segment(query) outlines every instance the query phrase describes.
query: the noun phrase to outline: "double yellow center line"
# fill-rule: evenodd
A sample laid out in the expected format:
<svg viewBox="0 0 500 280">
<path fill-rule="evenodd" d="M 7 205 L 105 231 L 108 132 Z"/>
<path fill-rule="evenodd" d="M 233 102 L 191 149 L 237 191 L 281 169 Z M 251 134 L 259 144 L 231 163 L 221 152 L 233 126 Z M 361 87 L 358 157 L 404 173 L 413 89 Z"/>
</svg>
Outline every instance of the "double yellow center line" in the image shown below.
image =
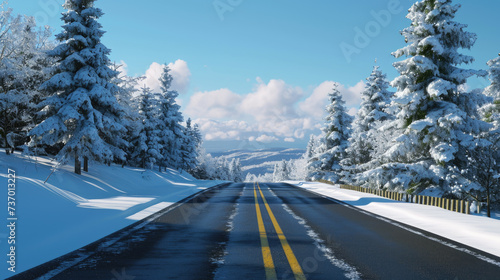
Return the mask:
<svg viewBox="0 0 500 280">
<path fill-rule="evenodd" d="M 266 199 L 258 183 L 254 184 L 254 193 L 256 210 L 263 257 L 264 264 L 266 275 L 266 279 L 277 279 L 275 268 L 270 249 L 259 203 L 257 192 L 257 187 L 261 197 L 280 241 L 292 271 L 296 280 L 306 280 L 305 276 L 289 244 Z"/>
</svg>

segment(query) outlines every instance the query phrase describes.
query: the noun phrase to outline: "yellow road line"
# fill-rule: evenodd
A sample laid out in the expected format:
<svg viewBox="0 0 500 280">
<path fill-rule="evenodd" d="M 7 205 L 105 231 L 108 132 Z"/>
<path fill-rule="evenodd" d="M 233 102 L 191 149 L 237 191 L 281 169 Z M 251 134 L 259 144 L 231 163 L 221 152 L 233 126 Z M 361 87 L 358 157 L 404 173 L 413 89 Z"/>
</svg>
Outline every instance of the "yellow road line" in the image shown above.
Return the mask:
<svg viewBox="0 0 500 280">
<path fill-rule="evenodd" d="M 270 207 L 267 202 L 267 201 L 260 188 L 259 184 L 257 182 L 257 186 L 271 220 L 277 233 L 282 246 L 286 256 L 296 280 L 305 280 L 306 278 L 287 240 L 273 213 Z"/>
<path fill-rule="evenodd" d="M 254 182 L 254 190 L 255 204 L 259 230 L 263 259 L 265 270 L 266 275 L 266 279 L 271 280 L 277 279 L 275 268 L 270 249 L 265 228 L 263 221 L 257 194 Z"/>
</svg>

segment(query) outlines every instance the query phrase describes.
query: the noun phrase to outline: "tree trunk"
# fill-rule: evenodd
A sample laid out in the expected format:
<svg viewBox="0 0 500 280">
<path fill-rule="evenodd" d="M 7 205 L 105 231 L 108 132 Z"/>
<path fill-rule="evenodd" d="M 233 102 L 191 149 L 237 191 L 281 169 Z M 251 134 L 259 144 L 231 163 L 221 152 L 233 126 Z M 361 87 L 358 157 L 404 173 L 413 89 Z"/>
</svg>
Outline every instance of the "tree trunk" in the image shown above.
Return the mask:
<svg viewBox="0 0 500 280">
<path fill-rule="evenodd" d="M 83 171 L 88 172 L 88 157 L 84 157 L 84 162 Z"/>
<path fill-rule="evenodd" d="M 487 217 L 491 217 L 491 213 L 490 198 L 490 186 L 488 186 L 487 189 Z"/>
<path fill-rule="evenodd" d="M 9 148 L 5 148 L 6 155 L 10 155 L 10 149 Z"/>
<path fill-rule="evenodd" d="M 75 167 L 74 165 L 75 169 L 74 172 L 79 175 L 81 175 L 81 163 L 78 156 L 78 152 L 76 150 L 75 153 Z"/>
</svg>

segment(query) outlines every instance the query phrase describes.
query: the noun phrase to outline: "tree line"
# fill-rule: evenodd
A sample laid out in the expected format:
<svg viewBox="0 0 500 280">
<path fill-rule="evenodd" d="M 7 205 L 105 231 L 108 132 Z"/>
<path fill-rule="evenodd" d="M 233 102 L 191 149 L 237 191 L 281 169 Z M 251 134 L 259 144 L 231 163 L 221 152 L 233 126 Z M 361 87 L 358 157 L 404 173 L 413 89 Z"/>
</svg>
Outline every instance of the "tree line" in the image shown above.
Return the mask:
<svg viewBox="0 0 500 280">
<path fill-rule="evenodd" d="M 179 93 L 172 89 L 173 78 L 169 66 L 164 66 L 160 81 L 161 89 L 157 92 L 140 84 L 144 77 L 130 77 L 120 72 L 120 65 L 113 64 L 108 57 L 111 51 L 101 41 L 104 32 L 98 20 L 103 14 L 102 10 L 94 6 L 94 0 L 66 0 L 64 6 L 62 33 L 55 35 L 56 41 L 51 40 L 52 33 L 49 27 L 38 28 L 33 17 L 17 15 L 4 2 L 1 6 L 0 24 L 0 144 L 8 154 L 20 149 L 27 155 L 52 155 L 62 164 L 74 159 L 75 173 L 80 174 L 82 169 L 87 172 L 89 162 L 112 163 L 161 170 L 168 168 L 187 171 L 202 179 L 241 180 L 241 166 L 239 162 L 226 162 L 222 159 L 214 159 L 205 154 L 201 146 L 202 138 L 198 125 L 185 120 L 176 101 Z M 209 165 L 214 162 L 220 168 L 214 169 Z"/>
<path fill-rule="evenodd" d="M 401 32 L 407 45 L 392 53 L 394 58 L 405 58 L 392 64 L 400 74 L 392 82 L 388 82 L 385 74 L 376 65 L 367 80 L 365 89 L 362 93 L 361 107 L 354 118 L 347 114 L 344 101 L 336 85 L 329 95 L 329 104 L 326 109 L 327 115 L 322 135 L 311 137 L 304 157 L 307 161 L 306 178 L 310 180 L 322 179 L 372 188 L 436 196 L 474 200 L 487 203 L 490 216 L 490 202 L 500 202 L 499 180 L 500 176 L 500 117 L 500 56 L 487 62 L 488 70 L 463 69 L 459 66 L 474 61 L 474 57 L 459 53 L 458 49 L 471 49 L 476 41 L 476 34 L 464 30 L 468 26 L 453 20 L 460 6 L 449 0 L 424 0 L 415 3 L 409 10 L 407 17 L 413 22 Z M 488 77 L 492 84 L 484 89 L 468 90 L 465 84 L 471 76 Z"/>
</svg>

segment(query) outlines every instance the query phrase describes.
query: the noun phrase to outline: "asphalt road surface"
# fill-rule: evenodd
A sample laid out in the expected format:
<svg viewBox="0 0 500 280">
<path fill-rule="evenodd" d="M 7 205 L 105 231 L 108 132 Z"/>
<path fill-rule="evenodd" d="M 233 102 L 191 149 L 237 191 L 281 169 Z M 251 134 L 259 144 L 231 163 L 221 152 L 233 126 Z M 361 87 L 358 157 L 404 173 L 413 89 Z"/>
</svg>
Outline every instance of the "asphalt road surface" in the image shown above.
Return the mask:
<svg viewBox="0 0 500 280">
<path fill-rule="evenodd" d="M 11 279 L 92 279 L 122 280 L 157 279 L 453 279 L 500 279 L 500 258 L 488 254 L 422 231 L 384 219 L 338 202 L 286 184 L 241 184 L 224 185 L 205 192 L 170 210 L 139 230 L 134 231 L 107 247 L 94 245 L 92 254 L 75 253 L 21 274 Z"/>
</svg>

